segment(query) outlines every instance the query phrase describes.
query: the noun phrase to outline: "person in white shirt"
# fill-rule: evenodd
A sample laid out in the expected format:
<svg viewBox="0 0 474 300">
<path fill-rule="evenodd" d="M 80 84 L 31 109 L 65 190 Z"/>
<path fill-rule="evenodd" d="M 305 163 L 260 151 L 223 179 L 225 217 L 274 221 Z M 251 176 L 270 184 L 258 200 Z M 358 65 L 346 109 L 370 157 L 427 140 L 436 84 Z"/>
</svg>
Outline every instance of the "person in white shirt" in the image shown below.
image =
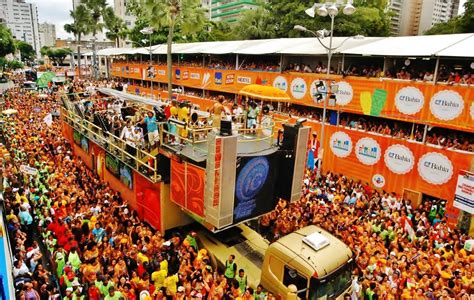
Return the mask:
<svg viewBox="0 0 474 300">
<path fill-rule="evenodd" d="M 126 150 L 130 155 L 135 156 L 136 153 L 135 144 L 133 137 L 133 131 L 132 126 L 130 120 L 125 127 L 123 129 L 120 136 L 120 139 L 124 140 L 126 144 Z"/>
</svg>

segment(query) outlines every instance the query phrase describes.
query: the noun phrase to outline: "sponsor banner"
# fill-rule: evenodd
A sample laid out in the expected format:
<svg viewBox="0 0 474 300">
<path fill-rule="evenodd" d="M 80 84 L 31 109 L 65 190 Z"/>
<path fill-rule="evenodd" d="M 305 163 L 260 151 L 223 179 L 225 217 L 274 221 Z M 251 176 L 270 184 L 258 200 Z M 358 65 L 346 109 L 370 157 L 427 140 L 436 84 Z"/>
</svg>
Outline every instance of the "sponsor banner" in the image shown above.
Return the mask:
<svg viewBox="0 0 474 300">
<path fill-rule="evenodd" d="M 189 78 L 189 72 L 187 71 L 183 71 L 182 78 L 182 80 L 188 80 Z"/>
<path fill-rule="evenodd" d="M 430 104 L 430 108 L 431 112 L 436 118 L 441 120 L 446 121 L 452 120 L 458 117 L 462 112 L 464 108 L 464 102 L 460 94 L 454 91 L 444 90 L 435 94 L 431 99 Z"/>
<path fill-rule="evenodd" d="M 428 123 L 433 126 L 439 126 L 471 132 L 474 132 L 474 107 L 473 88 L 468 86 L 450 86 L 420 82 L 370 78 L 349 76 L 343 78 L 337 75 L 331 75 L 330 80 L 338 83 L 339 90 L 336 95 L 337 99 L 336 104 L 339 111 L 355 113 L 400 120 L 409 122 Z M 312 83 L 327 80 L 326 74 L 296 73 L 260 72 L 241 70 L 217 70 L 194 67 L 176 67 L 172 71 L 180 70 L 180 79 L 174 78 L 175 83 L 188 87 L 231 93 L 237 93 L 247 84 L 258 84 L 276 87 L 286 92 L 290 97 L 292 103 L 320 107 L 324 106 L 324 101 L 315 102 L 313 98 L 315 88 Z M 147 64 L 131 64 L 115 63 L 112 68 L 112 75 L 125 78 L 142 79 L 143 70 L 147 68 Z M 166 66 L 154 66 L 157 71 L 153 81 L 167 83 Z M 184 80 L 184 70 L 189 71 L 189 80 Z M 140 70 L 135 75 L 135 69 Z"/>
<path fill-rule="evenodd" d="M 404 114 L 413 115 L 419 112 L 423 108 L 424 102 L 424 96 L 422 92 L 418 88 L 414 87 L 406 87 L 399 90 L 395 97 L 395 105 L 398 111 Z"/>
<path fill-rule="evenodd" d="M 458 208 L 471 214 L 474 214 L 474 174 L 466 171 L 460 171 L 458 175 L 456 187 L 454 203 L 454 207 Z"/>
<path fill-rule="evenodd" d="M 347 133 L 340 131 L 336 132 L 331 136 L 330 141 L 330 147 L 335 156 L 342 158 L 349 156 L 352 150 L 352 141 L 350 137 Z"/>
<path fill-rule="evenodd" d="M 26 174 L 35 176 L 38 172 L 39 171 L 35 168 L 25 165 L 21 165 L 20 167 L 20 171 Z"/>
<path fill-rule="evenodd" d="M 415 162 L 415 158 L 411 150 L 407 147 L 403 145 L 399 144 L 396 144 L 389 146 L 385 152 L 384 157 L 384 161 L 386 165 L 389 170 L 396 174 L 406 174 L 412 170 Z"/>
<path fill-rule="evenodd" d="M 356 155 L 360 162 L 366 165 L 373 165 L 377 163 L 380 159 L 381 155 L 381 149 L 379 144 L 374 139 L 365 137 L 359 140 L 356 145 Z"/>
<path fill-rule="evenodd" d="M 421 157 L 418 162 L 418 170 L 419 174 L 423 179 L 429 183 L 436 185 L 443 184 L 449 181 L 453 174 L 453 165 L 449 158 L 441 153 L 433 152 L 428 152 Z"/>
</svg>

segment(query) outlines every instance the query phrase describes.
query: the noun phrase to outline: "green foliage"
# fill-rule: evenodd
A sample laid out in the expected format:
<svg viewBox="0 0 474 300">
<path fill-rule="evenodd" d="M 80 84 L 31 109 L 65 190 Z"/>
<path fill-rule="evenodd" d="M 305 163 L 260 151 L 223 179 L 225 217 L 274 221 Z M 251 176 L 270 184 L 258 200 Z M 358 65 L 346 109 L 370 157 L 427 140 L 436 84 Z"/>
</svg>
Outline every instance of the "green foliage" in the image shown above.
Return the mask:
<svg viewBox="0 0 474 300">
<path fill-rule="evenodd" d="M 4 57 L 6 55 L 10 53 L 14 53 L 16 49 L 14 40 L 12 36 L 11 32 L 5 25 L 1 24 L 0 25 L 0 57 Z"/>
<path fill-rule="evenodd" d="M 0 57 L 0 69 L 7 70 L 13 70 L 20 69 L 24 67 L 24 65 L 21 61 L 17 60 L 11 60 L 9 61 L 4 58 L 5 57 Z"/>
<path fill-rule="evenodd" d="M 88 26 L 89 31 L 91 32 L 94 37 L 100 32 L 101 32 L 105 26 L 105 24 L 101 21 L 104 16 L 106 8 L 107 8 L 107 4 L 106 0 L 83 0 L 82 2 L 85 7 L 90 15 Z"/>
<path fill-rule="evenodd" d="M 90 29 L 89 25 L 91 22 L 91 18 L 88 11 L 84 5 L 79 5 L 74 11 L 70 11 L 70 15 L 73 20 L 73 23 L 63 25 L 66 32 L 71 33 L 76 37 L 76 40 L 79 44 L 81 41 L 81 37 L 86 34 L 90 33 Z"/>
<path fill-rule="evenodd" d="M 447 22 L 440 23 L 435 25 L 426 31 L 424 34 L 428 35 L 443 34 L 466 33 L 470 33 L 474 32 L 474 0 L 468 0 L 464 5 L 464 14 L 453 19 Z"/>
<path fill-rule="evenodd" d="M 21 51 L 21 56 L 23 60 L 30 60 L 34 59 L 36 54 L 34 48 L 29 44 L 23 41 L 16 41 L 16 48 Z"/>
<path fill-rule="evenodd" d="M 273 18 L 270 12 L 262 7 L 260 7 L 254 10 L 248 10 L 243 13 L 242 17 L 238 23 L 234 28 L 234 33 L 235 37 L 243 40 L 252 39 L 265 39 L 274 38 L 276 35 L 276 26 L 274 25 Z"/>
<path fill-rule="evenodd" d="M 105 26 L 108 30 L 106 37 L 111 40 L 115 41 L 115 46 L 118 47 L 120 38 L 126 38 L 128 34 L 128 31 L 124 21 L 116 15 L 112 7 L 107 7 L 104 12 L 104 18 Z"/>
<path fill-rule="evenodd" d="M 57 65 L 61 65 L 67 56 L 73 53 L 72 49 L 66 48 L 54 48 L 48 47 L 44 46 L 46 47 L 42 47 L 40 51 L 43 56 L 47 56 L 53 63 Z"/>
<path fill-rule="evenodd" d="M 388 36 L 390 31 L 390 14 L 386 9 L 386 0 L 359 0 L 354 3 L 357 9 L 353 15 L 347 16 L 340 13 L 335 19 L 334 35 L 339 36 L 349 36 L 359 34 L 367 36 Z M 274 24 L 276 24 L 276 36 L 281 38 L 286 37 L 298 37 L 305 34 L 292 29 L 296 25 L 301 25 L 311 30 L 330 29 L 330 17 L 318 17 L 312 18 L 305 14 L 305 10 L 313 5 L 314 1 L 310 0 L 293 1 L 281 0 L 271 0 L 267 7 L 271 16 L 274 16 Z"/>
</svg>

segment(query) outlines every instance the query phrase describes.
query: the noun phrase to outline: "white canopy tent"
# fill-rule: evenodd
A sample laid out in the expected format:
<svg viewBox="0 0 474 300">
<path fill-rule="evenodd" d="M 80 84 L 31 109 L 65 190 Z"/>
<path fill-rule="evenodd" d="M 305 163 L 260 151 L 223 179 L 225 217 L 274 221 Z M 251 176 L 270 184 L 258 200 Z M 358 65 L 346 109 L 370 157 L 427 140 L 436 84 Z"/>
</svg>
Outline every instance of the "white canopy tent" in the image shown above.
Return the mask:
<svg viewBox="0 0 474 300">
<path fill-rule="evenodd" d="M 367 56 L 406 57 L 429 57 L 433 56 L 446 57 L 474 57 L 474 33 L 462 34 L 419 36 L 387 37 L 369 37 L 362 39 L 349 39 L 343 43 L 341 47 L 337 49 L 335 53 L 349 54 Z M 327 53 L 326 49 L 320 44 L 316 38 L 284 38 L 282 39 L 248 40 L 238 41 L 207 42 L 191 43 L 175 43 L 172 47 L 172 54 L 214 54 L 218 55 L 229 54 L 259 55 L 270 54 L 301 55 L 323 55 Z M 98 56 L 109 56 L 141 54 L 145 55 L 149 54 L 149 47 L 140 48 L 110 48 L 97 51 Z M 152 54 L 167 54 L 167 48 L 166 44 L 152 46 Z M 333 37 L 333 47 L 340 45 L 347 37 Z M 325 38 L 322 43 L 329 44 L 329 39 Z M 89 57 L 93 53 L 87 53 Z"/>
</svg>

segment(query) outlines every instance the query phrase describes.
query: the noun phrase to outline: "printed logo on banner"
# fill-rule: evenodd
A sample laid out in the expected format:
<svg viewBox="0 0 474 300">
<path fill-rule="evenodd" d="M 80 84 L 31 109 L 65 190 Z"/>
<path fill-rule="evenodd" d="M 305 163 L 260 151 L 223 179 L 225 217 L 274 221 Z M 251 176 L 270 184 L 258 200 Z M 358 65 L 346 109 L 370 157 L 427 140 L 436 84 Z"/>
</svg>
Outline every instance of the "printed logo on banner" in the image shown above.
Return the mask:
<svg viewBox="0 0 474 300">
<path fill-rule="evenodd" d="M 242 84 L 251 84 L 251 78 L 249 77 L 237 76 L 237 83 Z"/>
<path fill-rule="evenodd" d="M 202 82 L 202 86 L 205 86 L 209 84 L 209 81 L 211 77 L 211 74 L 208 72 L 206 72 L 203 77 Z"/>
<path fill-rule="evenodd" d="M 200 78 L 200 73 L 190 73 L 190 78 L 195 80 L 199 80 Z"/>
<path fill-rule="evenodd" d="M 434 152 L 428 152 L 421 157 L 418 162 L 418 171 L 420 175 L 423 179 L 429 183 L 436 185 L 444 184 L 450 180 L 453 174 L 453 167 L 452 163 L 449 158 L 444 155 L 440 153 Z"/>
<path fill-rule="evenodd" d="M 377 163 L 380 159 L 381 155 L 381 150 L 380 146 L 377 141 L 371 138 L 360 138 L 356 145 L 355 151 L 356 155 L 360 162 L 366 165 L 373 165 Z"/>
<path fill-rule="evenodd" d="M 303 99 L 307 91 L 307 85 L 304 79 L 300 78 L 296 78 L 292 81 L 291 86 L 291 93 L 295 99 Z"/>
<path fill-rule="evenodd" d="M 474 102 L 473 102 L 470 107 L 470 111 L 471 119 L 474 120 Z"/>
<path fill-rule="evenodd" d="M 444 121 L 447 121 L 455 119 L 461 114 L 464 108 L 464 101 L 459 93 L 455 91 L 447 90 L 443 90 L 433 95 L 430 102 L 430 109 L 432 114 L 437 118 Z"/>
<path fill-rule="evenodd" d="M 223 75 L 222 72 L 215 72 L 215 84 L 220 85 L 222 84 Z"/>
<path fill-rule="evenodd" d="M 181 73 L 180 69 L 176 69 L 175 72 L 175 76 L 177 80 L 180 80 L 181 78 Z"/>
<path fill-rule="evenodd" d="M 227 85 L 232 84 L 234 83 L 234 79 L 235 75 L 233 74 L 230 74 L 226 75 L 226 77 L 225 84 Z"/>
<path fill-rule="evenodd" d="M 349 156 L 352 150 L 352 141 L 349 135 L 344 132 L 340 131 L 338 131 L 333 134 L 330 139 L 330 147 L 335 156 L 342 158 Z"/>
<path fill-rule="evenodd" d="M 344 106 L 348 104 L 352 101 L 353 97 L 353 89 L 351 85 L 347 82 L 343 81 L 337 83 L 338 87 L 338 89 L 336 93 L 336 104 L 339 105 Z"/>
<path fill-rule="evenodd" d="M 398 91 L 395 97 L 395 104 L 399 112 L 409 115 L 413 115 L 419 112 L 423 108 L 424 102 L 424 96 L 422 92 L 418 88 L 414 87 L 404 87 Z"/>
<path fill-rule="evenodd" d="M 386 182 L 384 176 L 380 174 L 375 174 L 372 178 L 372 182 L 374 186 L 378 188 L 382 188 L 384 187 Z"/>
<path fill-rule="evenodd" d="M 186 80 L 189 79 L 189 72 L 187 71 L 183 71 L 182 78 L 182 80 Z"/>
<path fill-rule="evenodd" d="M 286 92 L 287 92 L 288 88 L 288 83 L 285 77 L 281 76 L 277 76 L 274 80 L 273 85 L 273 87 L 277 88 Z"/>
<path fill-rule="evenodd" d="M 163 76 L 167 75 L 166 74 L 166 71 L 164 70 L 158 70 L 158 75 Z"/>
<path fill-rule="evenodd" d="M 384 155 L 384 160 L 386 165 L 389 170 L 396 174 L 405 174 L 411 171 L 414 165 L 415 159 L 413 154 L 411 150 L 407 147 L 403 145 L 399 144 L 394 144 L 387 148 Z"/>
</svg>

